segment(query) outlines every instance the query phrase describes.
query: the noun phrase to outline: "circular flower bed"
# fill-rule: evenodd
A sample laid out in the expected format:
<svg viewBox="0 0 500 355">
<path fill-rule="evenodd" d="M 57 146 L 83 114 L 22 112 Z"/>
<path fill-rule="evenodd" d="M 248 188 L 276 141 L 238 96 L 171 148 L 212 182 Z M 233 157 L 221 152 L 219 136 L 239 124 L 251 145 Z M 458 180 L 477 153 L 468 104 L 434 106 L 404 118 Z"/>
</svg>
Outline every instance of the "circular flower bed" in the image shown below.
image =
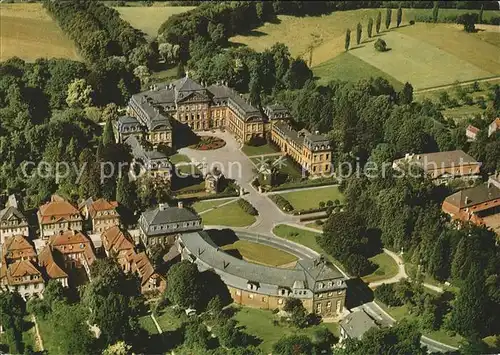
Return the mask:
<svg viewBox="0 0 500 355">
<path fill-rule="evenodd" d="M 198 150 L 213 150 L 218 149 L 226 145 L 226 142 L 222 139 L 217 137 L 209 136 L 203 136 L 202 138 L 201 136 L 199 142 L 195 144 L 190 146 L 190 148 Z"/>
</svg>

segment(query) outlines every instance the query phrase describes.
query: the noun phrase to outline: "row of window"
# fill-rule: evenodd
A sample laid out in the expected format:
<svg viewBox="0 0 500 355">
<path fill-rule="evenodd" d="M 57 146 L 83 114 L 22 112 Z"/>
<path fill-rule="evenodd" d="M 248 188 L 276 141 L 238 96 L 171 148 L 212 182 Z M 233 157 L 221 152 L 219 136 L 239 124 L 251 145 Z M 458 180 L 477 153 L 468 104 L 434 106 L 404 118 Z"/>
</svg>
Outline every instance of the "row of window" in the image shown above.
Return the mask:
<svg viewBox="0 0 500 355">
<path fill-rule="evenodd" d="M 199 226 L 201 222 L 197 221 L 189 221 L 187 222 L 180 223 L 174 224 L 167 224 L 152 226 L 149 227 L 150 232 L 157 231 L 167 230 L 172 229 L 184 228 L 188 227 Z"/>
</svg>

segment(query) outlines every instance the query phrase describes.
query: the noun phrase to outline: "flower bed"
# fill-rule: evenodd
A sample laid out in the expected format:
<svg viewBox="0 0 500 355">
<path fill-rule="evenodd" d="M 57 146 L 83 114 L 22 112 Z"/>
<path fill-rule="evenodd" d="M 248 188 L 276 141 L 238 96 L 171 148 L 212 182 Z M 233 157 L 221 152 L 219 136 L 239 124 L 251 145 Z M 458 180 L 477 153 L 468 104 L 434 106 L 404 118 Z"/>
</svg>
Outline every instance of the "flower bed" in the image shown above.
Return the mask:
<svg viewBox="0 0 500 355">
<path fill-rule="evenodd" d="M 222 139 L 217 137 L 209 136 L 203 136 L 202 138 L 201 136 L 199 142 L 190 146 L 191 149 L 202 150 L 213 150 L 218 149 L 226 145 L 226 142 Z"/>
</svg>

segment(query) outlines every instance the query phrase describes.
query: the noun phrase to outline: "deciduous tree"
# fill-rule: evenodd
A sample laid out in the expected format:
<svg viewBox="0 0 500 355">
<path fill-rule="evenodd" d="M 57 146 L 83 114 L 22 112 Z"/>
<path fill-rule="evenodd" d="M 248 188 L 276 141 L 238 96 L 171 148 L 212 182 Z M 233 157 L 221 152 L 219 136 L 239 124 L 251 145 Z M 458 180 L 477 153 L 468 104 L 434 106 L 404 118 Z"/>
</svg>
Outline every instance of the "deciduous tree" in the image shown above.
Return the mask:
<svg viewBox="0 0 500 355">
<path fill-rule="evenodd" d="M 388 29 L 389 29 L 391 23 L 392 17 L 392 10 L 391 8 L 387 8 L 386 11 L 385 24 L 385 28 Z"/>
<path fill-rule="evenodd" d="M 381 24 L 381 14 L 380 10 L 377 14 L 376 21 L 376 33 L 378 34 L 380 32 Z"/>
<path fill-rule="evenodd" d="M 397 27 L 399 28 L 400 25 L 402 21 L 402 9 L 401 4 L 398 8 L 397 13 Z"/>
<path fill-rule="evenodd" d="M 345 41 L 345 51 L 348 51 L 349 50 L 350 42 L 350 36 L 351 32 L 350 29 L 348 29 L 346 30 Z"/>
<path fill-rule="evenodd" d="M 372 37 L 373 23 L 373 19 L 370 17 L 368 21 L 367 29 L 367 33 L 369 39 L 370 38 Z"/>
<path fill-rule="evenodd" d="M 361 41 L 362 33 L 362 27 L 361 23 L 358 23 L 356 29 L 356 41 L 357 45 L 359 45 Z"/>
</svg>

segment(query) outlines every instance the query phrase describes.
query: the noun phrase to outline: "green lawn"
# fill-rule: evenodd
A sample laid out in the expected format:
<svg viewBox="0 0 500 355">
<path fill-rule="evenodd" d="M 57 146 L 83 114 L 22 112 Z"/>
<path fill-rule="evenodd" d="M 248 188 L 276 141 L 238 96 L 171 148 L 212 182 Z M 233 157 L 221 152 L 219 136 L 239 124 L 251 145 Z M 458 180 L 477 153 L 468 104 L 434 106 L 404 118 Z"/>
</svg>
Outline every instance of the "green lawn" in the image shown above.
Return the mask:
<svg viewBox="0 0 500 355">
<path fill-rule="evenodd" d="M 216 209 L 208 212 L 202 215 L 203 223 L 206 225 L 222 225 L 232 227 L 241 227 L 248 226 L 254 223 L 256 219 L 255 217 L 250 215 L 241 209 L 237 203 L 235 202 Z"/>
<path fill-rule="evenodd" d="M 193 164 L 179 164 L 175 166 L 178 172 L 187 175 L 192 175 L 203 176 L 203 175 L 199 169 L 198 168 L 198 167 Z"/>
<path fill-rule="evenodd" d="M 382 253 L 378 254 L 373 257 L 369 258 L 369 260 L 378 265 L 378 268 L 371 274 L 365 276 L 361 278 L 364 282 L 368 283 L 384 279 L 390 278 L 394 276 L 398 273 L 398 266 L 396 262 L 386 253 L 382 252 Z"/>
<path fill-rule="evenodd" d="M 319 225 L 315 222 L 317 221 L 312 221 L 314 222 L 306 223 L 305 226 L 307 227 L 315 229 L 319 231 L 322 231 L 323 229 L 323 225 Z"/>
<path fill-rule="evenodd" d="M 243 240 L 238 240 L 233 243 L 222 246 L 222 249 L 232 255 L 240 257 L 245 260 L 250 262 L 272 266 L 279 266 L 291 263 L 297 261 L 297 257 L 284 251 L 268 246 Z"/>
<path fill-rule="evenodd" d="M 443 343 L 453 346 L 458 347 L 464 339 L 459 335 L 451 335 L 446 333 L 446 331 L 440 329 L 435 331 L 427 331 L 429 330 L 422 331 L 423 334 L 430 338 Z M 376 301 L 381 307 L 395 319 L 398 321 L 404 319 L 415 321 L 417 320 L 417 317 L 409 313 L 408 307 L 405 305 L 397 307 L 389 307 L 379 301 Z"/>
<path fill-rule="evenodd" d="M 265 154 L 278 153 L 279 151 L 276 147 L 270 144 L 263 144 L 265 145 L 255 146 L 245 145 L 241 148 L 242 152 L 248 156 L 262 155 Z"/>
<path fill-rule="evenodd" d="M 139 318 L 139 322 L 140 326 L 144 329 L 150 334 L 158 334 L 158 331 L 150 315 L 149 314 Z"/>
<path fill-rule="evenodd" d="M 325 323 L 303 329 L 298 329 L 284 325 L 279 324 L 275 325 L 272 321 L 279 319 L 271 311 L 249 308 L 240 307 L 234 317 L 238 322 L 242 326 L 245 328 L 245 332 L 258 338 L 262 341 L 259 346 L 264 354 L 269 354 L 272 349 L 272 345 L 278 341 L 281 337 L 299 334 L 304 334 L 310 336 L 320 327 L 327 327 L 331 332 L 337 336 L 339 335 L 338 323 Z"/>
<path fill-rule="evenodd" d="M 227 203 L 231 201 L 230 199 L 226 199 L 222 200 L 207 200 L 195 202 L 192 206 L 193 209 L 198 213 L 200 213 L 210 209 L 213 208 L 217 207 L 225 203 Z"/>
<path fill-rule="evenodd" d="M 289 201 L 295 210 L 302 210 L 315 208 L 319 208 L 319 202 L 323 201 L 325 203 L 329 200 L 334 201 L 337 199 L 342 202 L 344 200 L 344 196 L 342 194 L 339 190 L 337 186 L 329 186 L 313 189 L 308 189 L 285 193 L 279 194 Z"/>
<path fill-rule="evenodd" d="M 164 308 L 166 309 L 161 310 L 159 315 L 155 316 L 155 317 L 163 332 L 169 331 L 173 331 L 177 329 L 186 321 L 187 321 L 187 317 L 183 311 L 177 312 L 170 307 Z"/>
<path fill-rule="evenodd" d="M 195 8 L 190 6 L 175 6 L 167 7 L 153 6 L 155 7 L 137 6 L 130 7 L 113 7 L 120 13 L 120 17 L 124 20 L 127 21 L 134 27 L 142 31 L 152 38 L 156 37 L 158 34 L 158 30 L 162 23 L 168 19 L 172 15 L 188 11 Z"/>
<path fill-rule="evenodd" d="M 393 85 L 396 90 L 400 90 L 403 86 L 403 84 L 395 78 L 353 55 L 347 52 L 348 53 L 342 53 L 335 57 L 312 68 L 314 76 L 318 79 L 318 83 L 324 85 L 333 80 L 339 80 L 351 82 L 356 82 L 362 79 L 367 79 L 371 77 L 381 77 L 386 79 Z"/>
</svg>

